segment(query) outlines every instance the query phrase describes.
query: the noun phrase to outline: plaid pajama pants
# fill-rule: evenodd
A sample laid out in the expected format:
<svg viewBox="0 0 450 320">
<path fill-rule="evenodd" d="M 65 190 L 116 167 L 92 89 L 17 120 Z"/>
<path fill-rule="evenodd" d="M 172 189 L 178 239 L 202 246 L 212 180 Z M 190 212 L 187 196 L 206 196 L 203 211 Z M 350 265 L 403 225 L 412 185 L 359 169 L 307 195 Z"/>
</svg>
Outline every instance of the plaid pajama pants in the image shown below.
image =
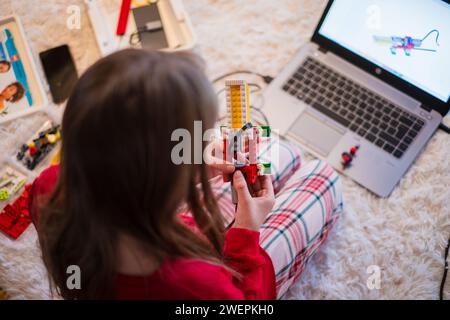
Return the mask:
<svg viewBox="0 0 450 320">
<path fill-rule="evenodd" d="M 260 239 L 261 245 L 270 256 L 274 265 L 278 298 L 282 297 L 293 283 L 299 278 L 307 262 L 326 239 L 332 227 L 341 213 L 343 205 L 339 175 L 325 162 L 317 160 L 302 165 L 299 149 L 288 143 L 272 138 L 271 143 L 261 148 L 259 159 L 263 162 L 269 162 L 267 158 L 271 158 L 272 166 L 272 177 L 276 199 L 274 208 L 262 226 L 260 232 Z M 217 196 L 218 205 L 228 224 L 234 217 L 235 207 L 231 199 L 230 183 L 223 183 L 221 176 L 212 179 L 211 184 L 213 191 Z M 270 152 L 277 148 L 276 154 Z"/>
</svg>

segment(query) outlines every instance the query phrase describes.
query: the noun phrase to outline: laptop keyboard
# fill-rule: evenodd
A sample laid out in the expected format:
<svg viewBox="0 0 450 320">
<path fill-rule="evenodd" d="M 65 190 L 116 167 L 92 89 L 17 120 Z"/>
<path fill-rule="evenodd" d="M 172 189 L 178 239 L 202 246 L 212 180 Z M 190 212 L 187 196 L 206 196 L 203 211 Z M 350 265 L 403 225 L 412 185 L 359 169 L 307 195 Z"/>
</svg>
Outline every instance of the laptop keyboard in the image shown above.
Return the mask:
<svg viewBox="0 0 450 320">
<path fill-rule="evenodd" d="M 319 111 L 388 153 L 400 159 L 414 140 L 424 125 L 425 121 L 395 105 L 374 92 L 367 89 L 340 74 L 309 56 L 293 75 L 283 86 L 283 90 Z"/>
</svg>

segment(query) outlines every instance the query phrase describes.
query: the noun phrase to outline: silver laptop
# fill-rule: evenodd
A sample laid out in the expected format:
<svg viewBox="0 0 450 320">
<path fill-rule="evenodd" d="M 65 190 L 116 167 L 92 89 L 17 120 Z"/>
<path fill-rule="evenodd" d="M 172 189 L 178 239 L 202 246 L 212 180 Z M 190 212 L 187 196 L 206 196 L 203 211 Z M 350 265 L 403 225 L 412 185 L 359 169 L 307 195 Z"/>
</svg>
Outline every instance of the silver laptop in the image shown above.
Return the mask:
<svg viewBox="0 0 450 320">
<path fill-rule="evenodd" d="M 268 87 L 264 93 L 265 103 L 264 111 L 272 127 L 298 142 L 317 157 L 325 159 L 337 169 L 376 194 L 383 197 L 388 196 L 431 137 L 450 108 L 450 5 L 448 1 L 425 0 L 335 0 L 329 2 L 310 42 L 302 48 L 293 59 Z M 355 146 L 360 146 L 350 165 L 344 166 L 342 154 Z"/>
</svg>

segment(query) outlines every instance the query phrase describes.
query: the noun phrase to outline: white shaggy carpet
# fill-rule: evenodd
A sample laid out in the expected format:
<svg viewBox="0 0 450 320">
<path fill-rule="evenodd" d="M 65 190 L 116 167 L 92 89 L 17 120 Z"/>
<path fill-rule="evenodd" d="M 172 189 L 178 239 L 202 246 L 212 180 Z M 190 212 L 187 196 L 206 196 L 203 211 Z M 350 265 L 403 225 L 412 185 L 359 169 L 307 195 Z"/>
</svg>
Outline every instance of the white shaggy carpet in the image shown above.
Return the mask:
<svg viewBox="0 0 450 320">
<path fill-rule="evenodd" d="M 438 132 L 420 157 L 395 190 L 389 199 L 379 199 L 346 178 L 343 183 L 347 209 L 328 241 L 309 263 L 303 276 L 288 294 L 288 298 L 301 299 L 436 299 L 443 268 L 443 248 L 450 234 L 450 136 Z M 325 0 L 185 0 L 185 5 L 191 17 L 198 39 L 198 50 L 206 59 L 211 77 L 236 69 L 248 69 L 275 76 L 300 46 L 309 38 L 325 5 Z M 69 44 L 76 60 L 78 69 L 82 72 L 99 57 L 91 27 L 81 0 L 1 0 L 0 5 L 0 15 L 16 14 L 21 17 L 34 53 L 65 43 Z M 12 241 L 0 234 L 0 286 L 7 290 L 12 299 L 44 299 L 49 297 L 46 273 L 42 265 L 34 228 L 30 227 L 18 241 Z M 39 115 L 10 125 L 0 126 L 0 154 L 13 153 L 21 136 L 30 131 L 29 127 L 37 124 Z M 78 4 L 82 7 L 82 29 L 70 31 L 65 28 L 67 5 Z M 366 284 L 367 277 L 366 268 L 371 265 L 378 265 L 381 269 L 381 289 L 369 290 Z M 446 287 L 446 294 L 450 299 L 450 282 Z"/>
</svg>

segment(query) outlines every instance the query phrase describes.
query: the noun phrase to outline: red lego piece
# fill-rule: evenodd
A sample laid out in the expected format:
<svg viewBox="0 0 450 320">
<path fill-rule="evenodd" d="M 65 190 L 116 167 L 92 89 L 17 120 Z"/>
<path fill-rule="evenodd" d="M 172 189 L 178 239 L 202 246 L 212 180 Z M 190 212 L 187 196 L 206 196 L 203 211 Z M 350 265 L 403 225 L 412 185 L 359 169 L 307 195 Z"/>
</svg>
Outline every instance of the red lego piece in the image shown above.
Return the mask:
<svg viewBox="0 0 450 320">
<path fill-rule="evenodd" d="M 243 174 L 246 179 L 247 183 L 251 185 L 255 184 L 257 179 L 258 173 L 258 168 L 256 164 L 251 164 L 240 168 L 239 169 Z"/>
<path fill-rule="evenodd" d="M 223 161 L 227 161 L 227 139 L 223 139 Z M 230 182 L 232 179 L 232 175 L 223 174 L 223 182 Z"/>
<path fill-rule="evenodd" d="M 31 218 L 29 212 L 29 207 L 28 203 L 29 199 L 29 191 L 31 187 L 31 184 L 26 186 L 24 191 L 18 199 L 11 204 L 7 205 L 0 214 L 0 231 L 14 239 L 16 239 L 24 232 L 31 222 Z"/>
<path fill-rule="evenodd" d="M 358 150 L 359 148 L 359 146 L 355 146 L 351 148 L 350 151 L 351 155 L 352 155 L 354 156 Z"/>
<path fill-rule="evenodd" d="M 37 147 L 33 146 L 31 146 L 30 148 L 29 146 L 29 150 L 28 148 L 30 156 L 34 156 L 37 152 L 38 151 Z"/>
<path fill-rule="evenodd" d="M 354 157 L 359 149 L 359 145 L 355 145 L 357 146 L 352 147 L 349 152 L 344 152 L 341 154 L 342 162 L 344 169 L 348 168 L 351 164 L 353 160 Z"/>
<path fill-rule="evenodd" d="M 348 167 L 351 163 L 353 159 L 353 158 L 351 154 L 347 152 L 343 152 L 341 156 L 342 158 L 342 163 L 344 167 L 344 169 Z"/>
<path fill-rule="evenodd" d="M 223 139 L 223 161 L 226 161 L 227 159 L 227 139 Z"/>
</svg>

